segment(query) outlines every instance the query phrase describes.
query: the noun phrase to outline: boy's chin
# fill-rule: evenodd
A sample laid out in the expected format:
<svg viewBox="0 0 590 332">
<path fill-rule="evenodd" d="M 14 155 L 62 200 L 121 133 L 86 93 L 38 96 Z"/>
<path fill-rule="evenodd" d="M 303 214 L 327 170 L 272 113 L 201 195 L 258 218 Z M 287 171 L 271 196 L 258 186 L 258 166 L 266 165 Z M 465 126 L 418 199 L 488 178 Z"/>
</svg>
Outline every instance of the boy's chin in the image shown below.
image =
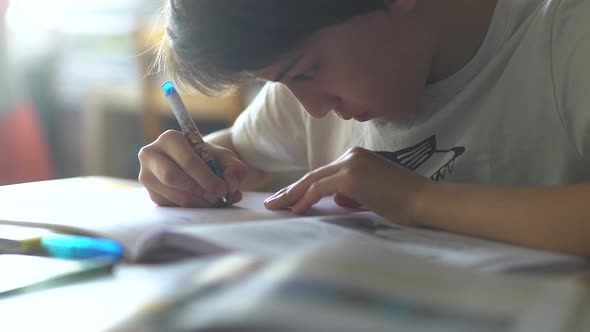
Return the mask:
<svg viewBox="0 0 590 332">
<path fill-rule="evenodd" d="M 377 118 L 375 120 L 376 123 L 389 124 L 400 124 L 408 121 L 414 117 L 411 112 L 398 112 L 394 113 L 390 113 Z"/>
<path fill-rule="evenodd" d="M 415 111 L 409 111 L 409 112 L 390 114 L 372 120 L 373 123 L 378 126 L 389 125 L 393 125 L 399 128 L 407 128 L 419 125 L 427 121 L 429 117 L 422 116 Z"/>
<path fill-rule="evenodd" d="M 383 126 L 390 124 L 395 123 L 395 122 L 389 119 L 383 117 L 379 117 L 371 120 L 369 122 L 373 123 L 374 125 L 378 127 Z"/>
</svg>

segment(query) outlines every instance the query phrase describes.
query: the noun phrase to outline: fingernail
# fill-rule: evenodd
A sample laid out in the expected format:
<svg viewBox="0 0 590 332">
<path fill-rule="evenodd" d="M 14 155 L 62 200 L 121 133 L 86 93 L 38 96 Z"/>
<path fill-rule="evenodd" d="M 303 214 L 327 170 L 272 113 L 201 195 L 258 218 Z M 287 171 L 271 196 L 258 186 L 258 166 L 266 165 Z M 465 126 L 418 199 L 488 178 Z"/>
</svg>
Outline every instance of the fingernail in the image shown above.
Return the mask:
<svg viewBox="0 0 590 332">
<path fill-rule="evenodd" d="M 268 197 L 265 201 L 265 202 L 269 202 L 279 198 L 282 197 L 283 193 L 279 191 L 272 195 Z"/>
</svg>

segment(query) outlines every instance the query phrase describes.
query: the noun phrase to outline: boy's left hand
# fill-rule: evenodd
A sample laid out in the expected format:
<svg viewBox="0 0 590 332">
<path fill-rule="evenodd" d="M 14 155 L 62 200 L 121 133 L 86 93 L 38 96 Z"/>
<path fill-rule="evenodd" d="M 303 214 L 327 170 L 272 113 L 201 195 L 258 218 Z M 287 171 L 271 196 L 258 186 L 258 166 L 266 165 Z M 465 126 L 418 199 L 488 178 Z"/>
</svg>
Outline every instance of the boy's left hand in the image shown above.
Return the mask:
<svg viewBox="0 0 590 332">
<path fill-rule="evenodd" d="M 337 204 L 348 207 L 363 206 L 397 223 L 408 224 L 412 223 L 413 210 L 419 193 L 433 182 L 396 164 L 368 150 L 359 147 L 355 147 L 349 150 L 338 159 L 327 165 L 310 172 L 293 184 L 279 191 L 265 201 L 265 207 L 272 210 L 281 209 L 291 207 L 292 212 L 300 214 L 304 213 L 324 196 L 334 195 L 334 200 Z"/>
</svg>

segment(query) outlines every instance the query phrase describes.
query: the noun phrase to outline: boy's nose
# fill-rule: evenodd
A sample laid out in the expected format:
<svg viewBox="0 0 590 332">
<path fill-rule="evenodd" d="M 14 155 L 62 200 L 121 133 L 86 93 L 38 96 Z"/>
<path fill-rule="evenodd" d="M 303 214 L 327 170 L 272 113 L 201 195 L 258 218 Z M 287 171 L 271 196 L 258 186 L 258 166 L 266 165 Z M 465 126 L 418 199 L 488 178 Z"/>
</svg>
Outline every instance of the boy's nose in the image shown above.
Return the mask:
<svg viewBox="0 0 590 332">
<path fill-rule="evenodd" d="M 309 115 L 315 118 L 321 118 L 325 116 L 331 111 L 341 108 L 341 103 L 338 98 L 318 94 L 313 96 L 304 96 L 299 99 L 304 108 Z"/>
<path fill-rule="evenodd" d="M 338 97 L 332 94 L 324 92 L 320 87 L 304 86 L 287 86 L 292 93 L 302 105 L 309 115 L 315 118 L 321 118 L 331 111 L 342 107 L 342 100 Z"/>
<path fill-rule="evenodd" d="M 307 113 L 311 116 L 315 118 L 322 118 L 328 113 L 331 111 L 331 108 L 326 107 L 322 107 L 316 106 L 318 107 L 311 106 L 307 106 L 303 105 Z"/>
</svg>

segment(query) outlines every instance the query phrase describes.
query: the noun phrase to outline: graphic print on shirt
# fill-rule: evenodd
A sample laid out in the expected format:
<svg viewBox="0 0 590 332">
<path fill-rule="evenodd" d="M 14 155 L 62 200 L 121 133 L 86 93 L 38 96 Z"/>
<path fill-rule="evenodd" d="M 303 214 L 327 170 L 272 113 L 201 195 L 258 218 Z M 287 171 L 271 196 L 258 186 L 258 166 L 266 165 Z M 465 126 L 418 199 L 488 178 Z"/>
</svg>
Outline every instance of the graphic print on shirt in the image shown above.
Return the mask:
<svg viewBox="0 0 590 332">
<path fill-rule="evenodd" d="M 430 173 L 429 179 L 436 181 L 444 180 L 445 175 L 452 173 L 456 159 L 465 152 L 465 147 L 459 146 L 444 150 L 442 149 L 437 149 L 436 142 L 436 135 L 433 135 L 428 138 L 412 146 L 394 152 L 384 151 L 375 151 L 380 155 L 410 170 L 415 171 L 426 176 Z"/>
</svg>

